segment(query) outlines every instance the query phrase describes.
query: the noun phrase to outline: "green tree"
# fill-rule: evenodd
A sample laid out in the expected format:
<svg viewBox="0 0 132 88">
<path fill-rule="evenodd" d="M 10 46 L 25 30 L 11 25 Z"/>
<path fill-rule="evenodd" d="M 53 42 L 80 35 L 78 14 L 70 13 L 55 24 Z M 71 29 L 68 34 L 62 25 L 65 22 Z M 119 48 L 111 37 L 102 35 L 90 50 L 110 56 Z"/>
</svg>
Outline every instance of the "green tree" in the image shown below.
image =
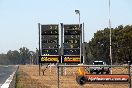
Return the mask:
<svg viewBox="0 0 132 88">
<path fill-rule="evenodd" d="M 23 47 L 18 50 L 20 50 L 20 54 L 21 64 L 29 64 L 30 62 L 30 53 L 28 48 L 24 47 Z"/>
<path fill-rule="evenodd" d="M 112 31 L 112 51 L 113 63 L 119 63 L 117 64 L 127 63 L 128 60 L 132 61 L 132 56 L 131 58 L 132 54 L 132 26 L 128 25 L 124 27 L 121 25 L 119 26 L 111 29 Z M 91 40 L 86 46 L 89 47 L 86 51 L 87 55 L 86 59 L 89 59 L 86 61 L 91 61 L 91 59 L 94 60 L 103 60 L 107 62 L 109 64 L 110 64 L 109 49 L 110 45 L 109 38 L 110 40 L 109 36 L 110 30 L 109 28 L 105 28 L 104 30 L 100 30 L 95 33 L 94 36 Z M 90 57 L 88 56 L 92 56 L 92 58 Z"/>
</svg>

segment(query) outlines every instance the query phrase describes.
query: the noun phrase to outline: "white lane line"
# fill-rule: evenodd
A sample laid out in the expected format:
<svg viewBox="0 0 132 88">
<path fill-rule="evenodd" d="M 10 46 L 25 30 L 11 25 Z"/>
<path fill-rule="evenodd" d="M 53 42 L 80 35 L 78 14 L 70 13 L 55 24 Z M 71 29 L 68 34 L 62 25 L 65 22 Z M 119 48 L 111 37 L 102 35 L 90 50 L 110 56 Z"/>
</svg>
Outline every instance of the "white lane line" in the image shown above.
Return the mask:
<svg viewBox="0 0 132 88">
<path fill-rule="evenodd" d="M 14 72 L 12 72 L 14 73 L 10 75 L 10 76 L 1 87 L 2 88 L 8 88 L 11 82 L 12 81 L 16 71 Z"/>
</svg>

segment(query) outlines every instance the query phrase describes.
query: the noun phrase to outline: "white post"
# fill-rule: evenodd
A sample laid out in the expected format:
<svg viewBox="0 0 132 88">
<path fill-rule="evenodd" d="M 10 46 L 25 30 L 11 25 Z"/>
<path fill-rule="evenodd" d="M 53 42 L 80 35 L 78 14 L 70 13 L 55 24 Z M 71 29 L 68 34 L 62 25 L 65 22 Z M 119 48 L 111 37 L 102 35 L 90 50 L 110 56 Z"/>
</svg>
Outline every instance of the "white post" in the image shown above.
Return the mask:
<svg viewBox="0 0 132 88">
<path fill-rule="evenodd" d="M 110 54 L 111 66 L 113 64 L 112 61 L 113 63 L 112 58 L 112 53 L 111 44 L 112 46 L 111 40 L 112 42 L 111 37 L 111 27 L 110 14 L 110 0 L 109 1 L 109 23 L 110 35 Z M 111 75 L 112 73 L 112 68 L 111 70 Z"/>
<path fill-rule="evenodd" d="M 52 69 L 51 66 L 51 62 L 50 64 L 50 74 Z"/>
</svg>

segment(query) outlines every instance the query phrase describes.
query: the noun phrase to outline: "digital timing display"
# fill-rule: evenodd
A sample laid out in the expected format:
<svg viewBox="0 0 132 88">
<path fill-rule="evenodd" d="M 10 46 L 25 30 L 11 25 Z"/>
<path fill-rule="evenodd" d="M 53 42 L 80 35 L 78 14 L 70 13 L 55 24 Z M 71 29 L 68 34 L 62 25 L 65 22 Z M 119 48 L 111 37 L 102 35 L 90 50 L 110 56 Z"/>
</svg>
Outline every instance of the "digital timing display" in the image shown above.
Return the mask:
<svg viewBox="0 0 132 88">
<path fill-rule="evenodd" d="M 42 48 L 41 53 L 43 55 L 52 55 L 50 56 L 55 55 L 59 55 L 59 51 L 58 53 L 59 49 L 59 28 L 57 24 L 54 25 L 50 24 L 48 25 L 41 25 L 41 50 Z"/>
<path fill-rule="evenodd" d="M 56 63 L 61 61 L 59 56 L 40 56 L 39 58 L 39 62 L 44 63 Z"/>
<path fill-rule="evenodd" d="M 77 49 L 73 48 L 75 49 L 70 48 L 72 49 L 66 48 L 68 49 L 64 49 L 64 54 L 67 55 L 79 55 L 80 53 L 80 49 Z"/>
<path fill-rule="evenodd" d="M 58 49 L 43 49 L 42 52 L 43 55 L 58 55 Z"/>
<path fill-rule="evenodd" d="M 83 59 L 82 56 L 80 60 L 80 56 L 63 56 L 62 61 L 64 63 L 80 63 L 81 61 L 81 64 Z"/>
<path fill-rule="evenodd" d="M 79 63 L 83 61 L 81 56 L 81 59 L 80 57 L 80 43 L 81 39 L 79 38 L 81 38 L 81 34 L 82 30 L 80 29 L 82 29 L 82 25 L 79 26 L 79 24 L 70 24 L 66 25 L 68 24 L 64 25 L 66 24 L 63 25 L 64 29 L 64 33 L 63 31 L 64 35 L 64 39 L 63 42 L 64 40 L 63 47 L 63 53 L 64 55 L 62 59 L 62 63 Z"/>
<path fill-rule="evenodd" d="M 64 48 L 63 53 L 64 51 L 64 55 L 80 55 L 80 41 L 81 33 L 80 35 L 81 31 L 81 24 L 79 29 L 79 25 L 77 24 L 71 24 L 69 25 L 64 25 L 64 45 L 63 43 Z"/>
</svg>

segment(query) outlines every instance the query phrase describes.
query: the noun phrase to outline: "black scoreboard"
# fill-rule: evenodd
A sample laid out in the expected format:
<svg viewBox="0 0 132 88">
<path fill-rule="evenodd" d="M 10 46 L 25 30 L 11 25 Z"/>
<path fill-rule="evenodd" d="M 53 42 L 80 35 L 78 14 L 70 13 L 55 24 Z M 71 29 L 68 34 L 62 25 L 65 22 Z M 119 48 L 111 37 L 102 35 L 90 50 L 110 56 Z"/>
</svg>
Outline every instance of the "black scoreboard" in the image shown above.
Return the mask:
<svg viewBox="0 0 132 88">
<path fill-rule="evenodd" d="M 60 61 L 59 52 L 59 26 L 56 24 L 50 24 L 48 25 L 41 25 L 41 55 L 39 61 L 42 63 L 55 63 L 59 61 Z"/>
<path fill-rule="evenodd" d="M 80 44 L 81 40 L 81 37 L 82 39 L 81 34 L 82 30 L 80 29 L 82 29 L 82 25 L 76 24 L 69 24 L 67 25 L 63 25 L 64 30 L 63 31 L 64 35 L 63 46 L 63 53 L 62 62 L 65 63 L 78 63 L 82 62 L 82 59 L 80 57 L 80 50 L 81 42 Z"/>
<path fill-rule="evenodd" d="M 83 50 L 81 50 L 82 40 L 82 24 L 78 25 L 80 24 L 61 24 L 61 30 L 60 30 L 59 29 L 59 25 L 57 24 L 49 24 L 45 25 L 39 25 L 39 51 L 40 49 L 39 58 L 39 62 L 42 63 L 58 63 L 56 62 L 63 63 L 81 63 L 83 62 L 83 58 L 81 57 L 83 57 L 80 52 Z M 60 45 L 62 46 L 59 46 L 59 41 L 60 43 L 59 39 L 61 38 L 61 43 Z M 60 31 L 60 32 L 61 33 L 59 37 L 59 32 Z"/>
</svg>

